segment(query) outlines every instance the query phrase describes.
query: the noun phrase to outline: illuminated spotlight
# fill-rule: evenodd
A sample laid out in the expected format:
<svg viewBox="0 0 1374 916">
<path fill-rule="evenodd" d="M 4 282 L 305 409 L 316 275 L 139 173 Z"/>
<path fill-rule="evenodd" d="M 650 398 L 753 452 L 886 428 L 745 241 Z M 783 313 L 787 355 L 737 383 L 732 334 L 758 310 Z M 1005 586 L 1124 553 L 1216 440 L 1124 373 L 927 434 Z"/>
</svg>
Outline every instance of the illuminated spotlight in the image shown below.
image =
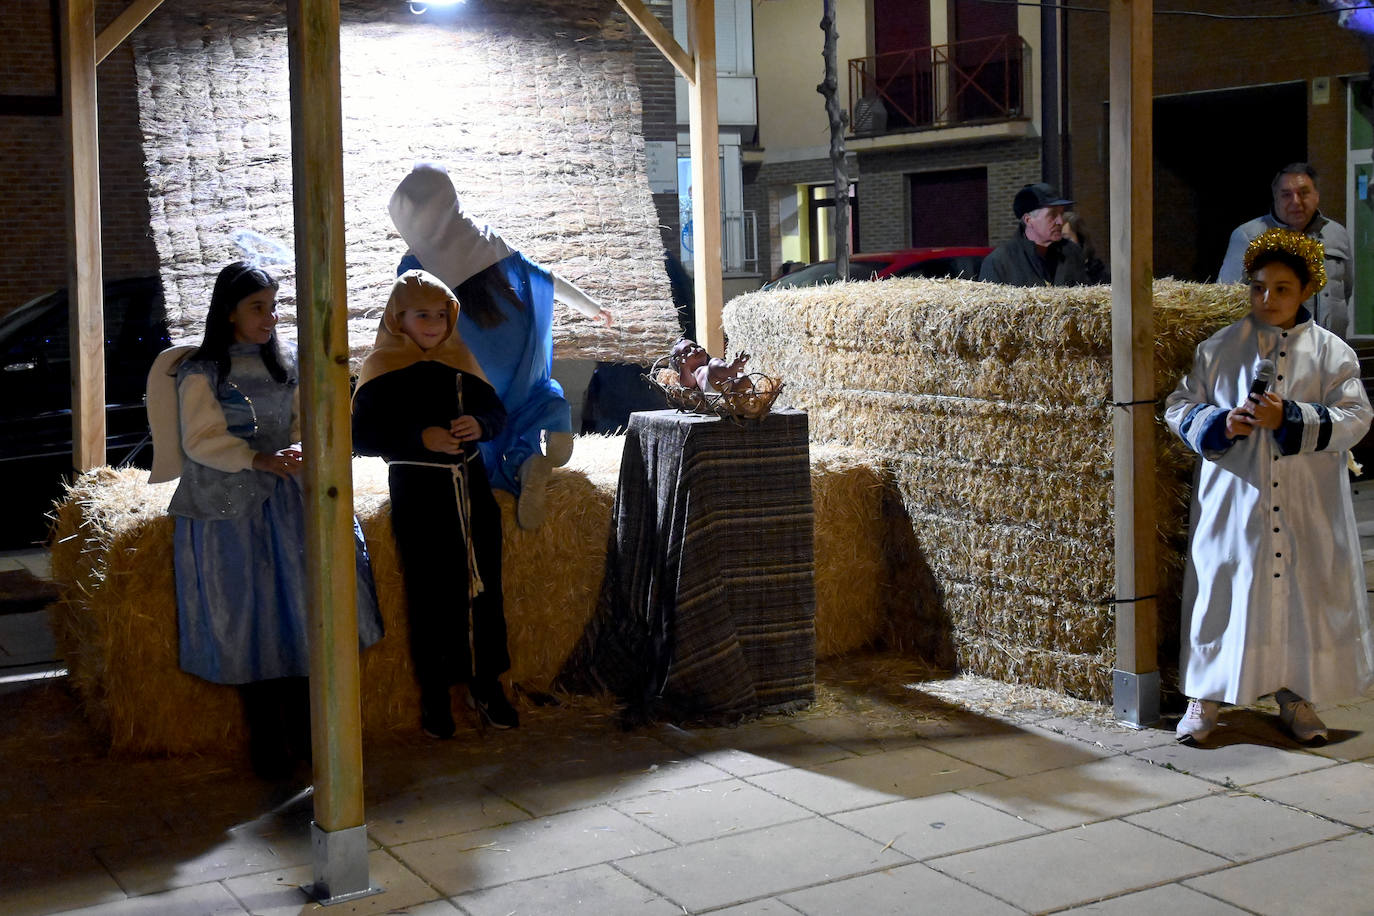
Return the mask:
<svg viewBox="0 0 1374 916">
<path fill-rule="evenodd" d="M 465 3 L 467 0 L 408 0 L 408 4 L 411 12 L 417 15 L 425 13 L 432 8 L 439 9 L 451 7 Z"/>
</svg>

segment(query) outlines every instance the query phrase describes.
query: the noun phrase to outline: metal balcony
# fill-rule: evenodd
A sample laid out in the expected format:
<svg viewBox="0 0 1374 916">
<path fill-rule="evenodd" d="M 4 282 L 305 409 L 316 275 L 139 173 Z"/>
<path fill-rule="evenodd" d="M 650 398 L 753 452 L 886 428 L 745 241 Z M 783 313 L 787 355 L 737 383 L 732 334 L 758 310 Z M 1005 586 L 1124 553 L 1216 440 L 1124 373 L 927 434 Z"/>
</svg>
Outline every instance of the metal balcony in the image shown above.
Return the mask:
<svg viewBox="0 0 1374 916">
<path fill-rule="evenodd" d="M 1026 100 L 1031 81 L 1031 48 L 1019 35 L 1006 35 L 894 52 L 849 60 L 850 135 L 859 137 L 1024 119 L 1030 116 Z"/>
</svg>

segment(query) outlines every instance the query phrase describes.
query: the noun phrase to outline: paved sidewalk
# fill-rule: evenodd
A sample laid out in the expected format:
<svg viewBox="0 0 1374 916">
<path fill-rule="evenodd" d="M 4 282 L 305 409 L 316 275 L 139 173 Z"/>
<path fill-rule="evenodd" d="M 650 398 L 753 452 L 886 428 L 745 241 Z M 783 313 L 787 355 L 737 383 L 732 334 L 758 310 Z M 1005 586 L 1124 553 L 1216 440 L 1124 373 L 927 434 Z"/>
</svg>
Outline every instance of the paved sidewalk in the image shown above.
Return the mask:
<svg viewBox="0 0 1374 916">
<path fill-rule="evenodd" d="M 822 665 L 823 702 L 814 711 L 723 729 L 689 730 L 663 725 L 626 734 L 596 705 L 524 710 L 525 724 L 513 733 L 462 731 L 452 742 L 409 740 L 366 749 L 371 876 L 387 893 L 326 910 L 330 913 L 492 914 L 852 914 L 1082 912 L 1118 914 L 1374 913 L 1374 697 L 1322 709 L 1333 739 L 1321 748 L 1301 748 L 1280 731 L 1273 706 L 1228 710 L 1207 749 L 1177 745 L 1169 728 L 1135 731 L 1111 724 L 1103 708 L 975 678 L 921 680 L 891 658 Z M 0 804 L 0 914 L 290 914 L 318 910 L 298 888 L 310 881 L 309 799 L 255 781 L 242 761 L 107 759 L 58 681 L 0 686 Z M 1366 545 L 1374 541 L 1373 486 L 1360 502 Z"/>
</svg>

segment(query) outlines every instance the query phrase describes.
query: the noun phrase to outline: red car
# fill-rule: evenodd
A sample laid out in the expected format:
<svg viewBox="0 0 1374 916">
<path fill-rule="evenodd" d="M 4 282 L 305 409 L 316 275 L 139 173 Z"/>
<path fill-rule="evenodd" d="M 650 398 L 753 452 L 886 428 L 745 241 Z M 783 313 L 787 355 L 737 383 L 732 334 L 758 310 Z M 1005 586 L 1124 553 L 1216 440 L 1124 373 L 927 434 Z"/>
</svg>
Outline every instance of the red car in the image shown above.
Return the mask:
<svg viewBox="0 0 1374 916">
<path fill-rule="evenodd" d="M 977 279 L 982 261 L 993 249 L 982 245 L 981 247 L 937 247 L 915 248 L 883 253 L 861 253 L 850 256 L 848 280 L 866 280 L 916 276 L 933 278 L 954 277 Z M 764 285 L 763 289 L 785 288 L 828 284 L 836 281 L 836 266 L 833 259 L 808 265 Z"/>
</svg>

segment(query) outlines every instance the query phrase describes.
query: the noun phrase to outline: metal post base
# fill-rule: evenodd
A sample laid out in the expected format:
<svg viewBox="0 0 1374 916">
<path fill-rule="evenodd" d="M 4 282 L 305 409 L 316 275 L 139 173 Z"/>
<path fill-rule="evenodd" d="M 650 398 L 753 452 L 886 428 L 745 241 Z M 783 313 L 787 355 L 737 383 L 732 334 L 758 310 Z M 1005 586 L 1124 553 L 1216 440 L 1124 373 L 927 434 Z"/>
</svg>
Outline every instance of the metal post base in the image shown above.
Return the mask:
<svg viewBox="0 0 1374 916">
<path fill-rule="evenodd" d="M 1132 727 L 1143 728 L 1157 724 L 1160 720 L 1160 672 L 1134 673 L 1112 670 L 1114 717 L 1121 723 Z"/>
<path fill-rule="evenodd" d="M 330 905 L 353 900 L 383 892 L 383 888 L 371 886 L 369 877 L 366 825 L 327 832 L 312 820 L 311 829 L 315 882 L 307 891 L 319 904 Z"/>
</svg>

